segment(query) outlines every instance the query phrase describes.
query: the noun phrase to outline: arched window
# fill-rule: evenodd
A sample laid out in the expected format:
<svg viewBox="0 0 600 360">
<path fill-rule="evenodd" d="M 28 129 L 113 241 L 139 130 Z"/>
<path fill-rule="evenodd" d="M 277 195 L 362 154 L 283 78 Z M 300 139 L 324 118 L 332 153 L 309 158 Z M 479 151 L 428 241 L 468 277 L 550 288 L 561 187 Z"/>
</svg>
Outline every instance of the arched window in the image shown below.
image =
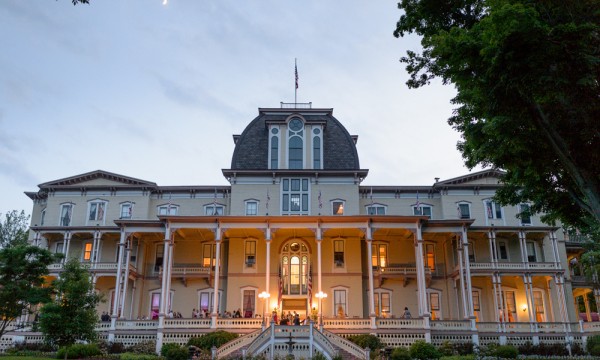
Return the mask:
<svg viewBox="0 0 600 360">
<path fill-rule="evenodd" d="M 307 294 L 308 275 L 310 271 L 309 260 L 309 254 L 307 246 L 299 240 L 293 240 L 284 246 L 281 256 L 281 270 L 283 287 L 282 292 L 283 295 L 302 295 Z"/>
<path fill-rule="evenodd" d="M 289 121 L 288 128 L 288 169 L 303 169 L 303 153 L 304 131 L 304 125 L 302 121 L 298 118 L 294 118 Z"/>
<path fill-rule="evenodd" d="M 316 169 L 321 169 L 321 140 L 320 136 L 314 136 L 313 139 L 313 168 Z M 320 133 L 320 129 L 314 129 L 313 132 L 315 135 Z"/>
<path fill-rule="evenodd" d="M 270 168 L 273 169 L 278 169 L 279 161 L 279 129 L 275 128 L 271 128 L 270 149 Z"/>
</svg>

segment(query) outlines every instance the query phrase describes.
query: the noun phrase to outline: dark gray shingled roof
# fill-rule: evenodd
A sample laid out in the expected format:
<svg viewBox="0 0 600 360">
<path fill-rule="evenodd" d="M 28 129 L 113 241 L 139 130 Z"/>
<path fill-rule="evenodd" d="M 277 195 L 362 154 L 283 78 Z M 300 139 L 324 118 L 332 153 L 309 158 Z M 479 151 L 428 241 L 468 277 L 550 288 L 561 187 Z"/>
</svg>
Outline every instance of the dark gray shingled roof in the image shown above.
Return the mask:
<svg viewBox="0 0 600 360">
<path fill-rule="evenodd" d="M 290 112 L 279 114 L 275 113 L 261 114 L 248 125 L 237 141 L 232 158 L 231 170 L 268 170 L 268 134 L 267 121 L 283 121 L 289 117 Z M 308 123 L 312 121 L 325 122 L 323 137 L 324 170 L 360 170 L 358 155 L 354 140 L 341 123 L 331 115 L 322 113 L 317 114 L 301 113 Z"/>
</svg>

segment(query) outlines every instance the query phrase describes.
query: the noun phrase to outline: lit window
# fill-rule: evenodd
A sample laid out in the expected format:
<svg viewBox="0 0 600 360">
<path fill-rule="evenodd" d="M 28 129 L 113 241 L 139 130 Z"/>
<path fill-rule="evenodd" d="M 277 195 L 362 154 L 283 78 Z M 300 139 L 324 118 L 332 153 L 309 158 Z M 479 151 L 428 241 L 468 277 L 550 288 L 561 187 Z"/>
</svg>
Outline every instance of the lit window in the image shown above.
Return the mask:
<svg viewBox="0 0 600 360">
<path fill-rule="evenodd" d="M 334 290 L 334 304 L 335 316 L 339 318 L 343 318 L 346 317 L 347 311 L 347 291 L 345 290 Z"/>
<path fill-rule="evenodd" d="M 344 202 L 342 201 L 333 201 L 332 204 L 332 211 L 333 215 L 344 215 Z"/>
<path fill-rule="evenodd" d="M 309 179 L 304 179 L 292 178 L 290 179 L 286 178 L 282 180 L 282 213 L 285 215 L 308 215 L 309 207 Z"/>
<path fill-rule="evenodd" d="M 432 216 L 432 207 L 427 205 L 421 205 L 419 206 L 413 206 L 413 214 L 417 216 L 428 216 L 430 219 Z"/>
<path fill-rule="evenodd" d="M 247 267 L 254 267 L 254 266 L 256 262 L 256 241 L 246 241 L 245 248 L 245 262 Z"/>
<path fill-rule="evenodd" d="M 372 244 L 372 267 L 376 269 L 379 268 L 385 268 L 387 265 L 387 245 L 385 244 Z"/>
<path fill-rule="evenodd" d="M 224 211 L 224 207 L 220 205 L 208 205 L 206 206 L 205 207 L 205 215 L 212 216 L 219 216 L 223 215 Z"/>
<path fill-rule="evenodd" d="M 162 205 L 158 207 L 158 215 L 164 215 L 162 216 L 173 215 L 177 215 L 178 211 L 178 207 L 177 205 L 167 204 L 166 205 Z"/>
<path fill-rule="evenodd" d="M 85 261 L 89 261 L 91 260 L 92 250 L 92 243 L 86 243 L 84 244 L 83 259 Z"/>
<path fill-rule="evenodd" d="M 202 266 L 205 267 L 211 267 L 214 271 L 214 269 L 216 265 L 216 244 L 204 244 L 203 249 L 203 261 Z"/>
<path fill-rule="evenodd" d="M 429 311 L 431 315 L 431 320 L 437 320 L 441 319 L 440 295 L 440 294 L 441 293 L 435 292 L 430 292 L 428 297 L 428 301 Z"/>
<path fill-rule="evenodd" d="M 252 318 L 255 313 L 256 290 L 243 290 L 243 311 L 241 315 L 242 317 L 247 318 Z"/>
<path fill-rule="evenodd" d="M 488 219 L 502 219 L 502 210 L 501 206 L 497 203 L 493 201 L 485 201 L 486 214 Z"/>
<path fill-rule="evenodd" d="M 458 206 L 458 215 L 460 219 L 470 219 L 471 215 L 470 214 L 470 205 L 467 203 L 459 203 Z"/>
<path fill-rule="evenodd" d="M 258 203 L 255 201 L 246 201 L 245 205 L 246 209 L 245 213 L 249 216 L 256 215 L 258 214 Z"/>
<path fill-rule="evenodd" d="M 435 246 L 432 244 L 426 244 L 425 247 L 425 263 L 426 267 L 433 271 L 435 270 Z"/>
<path fill-rule="evenodd" d="M 477 322 L 481 321 L 480 316 L 481 309 L 480 300 L 480 292 L 477 290 L 472 290 L 472 294 L 473 306 L 474 314 Z"/>
<path fill-rule="evenodd" d="M 521 225 L 531 225 L 531 217 L 530 208 L 529 204 L 521 204 L 519 205 L 520 217 Z"/>
<path fill-rule="evenodd" d="M 335 267 L 344 267 L 344 241 L 342 240 L 335 240 L 334 243 L 334 263 Z"/>
<path fill-rule="evenodd" d="M 386 207 L 382 205 L 371 205 L 367 206 L 367 214 L 370 215 L 385 215 L 386 213 Z"/>
<path fill-rule="evenodd" d="M 120 218 L 123 219 L 130 219 L 132 218 L 133 204 L 131 203 L 123 203 L 125 204 L 121 204 Z"/>
<path fill-rule="evenodd" d="M 62 226 L 69 226 L 71 223 L 72 212 L 73 208 L 73 204 L 62 204 L 61 207 L 60 217 L 60 221 L 59 225 Z"/>
</svg>

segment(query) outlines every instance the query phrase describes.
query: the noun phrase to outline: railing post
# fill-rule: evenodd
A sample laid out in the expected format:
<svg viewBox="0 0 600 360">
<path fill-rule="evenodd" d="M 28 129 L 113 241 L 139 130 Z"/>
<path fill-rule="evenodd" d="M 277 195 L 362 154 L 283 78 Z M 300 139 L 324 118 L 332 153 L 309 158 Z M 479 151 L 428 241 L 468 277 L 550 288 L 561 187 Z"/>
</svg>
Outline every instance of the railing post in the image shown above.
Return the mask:
<svg viewBox="0 0 600 360">
<path fill-rule="evenodd" d="M 313 353 L 313 334 L 314 328 L 312 320 L 309 320 L 309 349 L 310 357 L 312 358 L 314 354 Z"/>
<path fill-rule="evenodd" d="M 370 358 L 370 351 L 369 347 L 366 347 L 365 350 L 365 360 L 369 360 Z"/>
<path fill-rule="evenodd" d="M 211 355 L 213 360 L 215 360 L 217 357 L 217 350 L 216 346 L 213 346 L 211 349 Z"/>
<path fill-rule="evenodd" d="M 274 354 L 275 333 L 275 326 L 270 326 L 271 335 L 270 338 L 270 352 L 269 359 L 272 360 L 273 360 Z"/>
</svg>

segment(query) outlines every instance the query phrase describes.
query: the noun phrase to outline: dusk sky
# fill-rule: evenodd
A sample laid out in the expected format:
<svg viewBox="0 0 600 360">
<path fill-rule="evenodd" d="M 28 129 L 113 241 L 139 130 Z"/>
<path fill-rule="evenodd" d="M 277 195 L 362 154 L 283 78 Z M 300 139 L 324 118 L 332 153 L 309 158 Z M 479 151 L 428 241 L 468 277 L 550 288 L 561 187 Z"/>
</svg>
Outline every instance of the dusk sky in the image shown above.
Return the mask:
<svg viewBox="0 0 600 360">
<path fill-rule="evenodd" d="M 1 0 L 0 7 L 0 127 L 0 214 L 15 209 L 31 213 L 32 203 L 23 192 L 38 190 L 38 184 L 99 169 L 166 185 L 228 185 L 220 170 L 229 168 L 234 147 L 232 134 L 241 134 L 248 123 L 257 116 L 259 107 L 279 107 L 280 102 L 294 102 L 294 61 L 297 57 L 299 79 L 298 102 L 312 102 L 313 107 L 333 108 L 333 114 L 352 135 L 357 135 L 361 168 L 370 170 L 363 185 L 430 185 L 436 176 L 445 179 L 468 173 L 455 146 L 460 136 L 446 123 L 452 112 L 453 87 L 437 83 L 416 91 L 406 88 L 407 74 L 399 59 L 407 49 L 419 49 L 418 37 L 396 39 L 392 34 L 400 14 L 396 1 L 338 0 L 287 1 L 283 0 L 169 0 L 165 6 L 162 0 L 91 0 L 91 4 L 73 6 L 70 0 Z"/>
</svg>

